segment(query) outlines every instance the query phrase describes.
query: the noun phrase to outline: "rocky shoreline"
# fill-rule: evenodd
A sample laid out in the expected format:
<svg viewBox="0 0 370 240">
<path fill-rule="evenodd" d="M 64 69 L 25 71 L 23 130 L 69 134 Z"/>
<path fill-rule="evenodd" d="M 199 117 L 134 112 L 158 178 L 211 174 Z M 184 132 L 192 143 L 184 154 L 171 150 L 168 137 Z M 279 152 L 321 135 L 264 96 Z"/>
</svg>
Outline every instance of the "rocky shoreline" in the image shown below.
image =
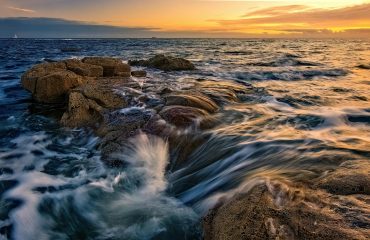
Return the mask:
<svg viewBox="0 0 370 240">
<path fill-rule="evenodd" d="M 229 199 L 223 199 L 203 218 L 204 240 L 231 239 L 333 239 L 368 239 L 370 235 L 369 223 L 370 181 L 370 166 L 368 160 L 346 161 L 337 169 L 318 179 L 313 179 L 309 182 L 298 179 L 294 183 L 277 177 L 276 179 L 263 178 L 257 176 L 253 184 L 246 186 Z"/>
<path fill-rule="evenodd" d="M 104 57 L 86 57 L 81 60 L 73 59 L 39 64 L 27 71 L 22 77 L 22 86 L 31 92 L 35 101 L 50 104 L 64 104 L 65 110 L 60 120 L 61 125 L 74 128 L 89 127 L 101 138 L 99 145 L 103 161 L 110 166 L 121 166 L 125 164 L 116 156 L 124 150 L 130 139 L 141 133 L 160 137 L 169 142 L 171 161 L 168 168 L 175 170 L 187 163 L 187 156 L 205 140 L 201 137 L 188 141 L 183 136 L 196 134 L 217 127 L 223 120 L 219 114 L 226 106 L 230 106 L 249 98 L 259 98 L 262 90 L 249 84 L 232 81 L 219 81 L 203 79 L 175 79 L 164 82 L 146 79 L 147 73 L 141 69 L 132 71 L 131 66 L 155 68 L 165 71 L 194 70 L 194 65 L 187 60 L 159 55 L 147 60 L 136 60 L 123 63 L 121 59 Z M 281 179 L 267 179 L 258 175 L 254 184 L 239 189 L 234 196 L 224 197 L 218 203 L 203 219 L 204 239 L 365 239 L 370 236 L 370 196 L 370 173 L 367 161 L 343 162 L 340 168 L 329 172 L 323 177 L 308 180 L 296 179 L 294 183 Z M 339 205 L 347 205 L 348 209 L 340 209 Z"/>
</svg>

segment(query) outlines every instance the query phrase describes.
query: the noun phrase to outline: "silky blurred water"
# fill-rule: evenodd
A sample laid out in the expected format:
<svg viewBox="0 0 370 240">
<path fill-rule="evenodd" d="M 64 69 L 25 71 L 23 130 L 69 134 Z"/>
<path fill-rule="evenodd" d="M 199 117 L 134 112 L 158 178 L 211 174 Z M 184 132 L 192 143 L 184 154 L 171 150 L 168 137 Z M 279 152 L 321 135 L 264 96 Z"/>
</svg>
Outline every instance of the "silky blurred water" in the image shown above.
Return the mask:
<svg viewBox="0 0 370 240">
<path fill-rule="evenodd" d="M 357 66 L 370 64 L 370 40 L 334 40 L 186 39 L 129 39 L 111 40 L 1 39 L 0 47 L 0 239 L 201 239 L 200 218 L 219 198 L 230 195 L 254 181 L 256 176 L 278 176 L 290 179 L 303 178 L 311 179 L 347 160 L 363 159 L 370 160 L 370 70 Z M 120 157 L 129 164 L 124 168 L 114 169 L 106 167 L 101 161 L 97 145 L 99 141 L 90 130 L 60 128 L 57 120 L 59 116 L 57 107 L 34 103 L 29 94 L 20 87 L 20 77 L 26 69 L 47 59 L 52 60 L 90 56 L 115 56 L 124 60 L 147 58 L 160 53 L 183 57 L 195 63 L 197 71 L 166 73 L 148 68 L 149 79 L 160 81 L 179 79 L 186 83 L 186 78 L 230 80 L 251 83 L 262 91 L 257 96 L 245 97 L 241 103 L 229 105 L 216 114 L 224 123 L 214 129 L 198 134 L 207 140 L 186 157 L 187 164 L 165 171 L 171 160 L 169 145 L 160 139 L 144 135 L 132 139 L 132 148 Z M 67 48 L 73 48 L 78 51 L 71 52 L 61 51 Z"/>
</svg>

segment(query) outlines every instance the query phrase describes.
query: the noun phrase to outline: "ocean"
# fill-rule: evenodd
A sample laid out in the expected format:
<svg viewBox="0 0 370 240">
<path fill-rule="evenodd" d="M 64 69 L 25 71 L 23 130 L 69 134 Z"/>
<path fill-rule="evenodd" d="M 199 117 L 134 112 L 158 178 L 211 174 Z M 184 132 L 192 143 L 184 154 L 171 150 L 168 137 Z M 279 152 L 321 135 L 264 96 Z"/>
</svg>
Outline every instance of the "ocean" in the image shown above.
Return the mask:
<svg viewBox="0 0 370 240">
<path fill-rule="evenodd" d="M 202 239 L 201 219 L 221 198 L 231 196 L 245 186 L 253 185 L 257 175 L 272 178 L 277 177 L 294 182 L 296 178 L 311 179 L 337 167 L 345 160 L 370 160 L 370 40 L 254 39 L 0 39 L 0 239 Z M 260 94 L 252 98 L 247 97 L 240 103 L 225 107 L 217 116 L 223 121 L 217 128 L 197 132 L 195 137 L 206 136 L 206 140 L 185 157 L 188 163 L 172 170 L 169 165 L 177 156 L 165 141 L 149 139 L 144 135 L 134 139 L 136 147 L 125 155 L 131 164 L 127 167 L 113 168 L 102 163 L 98 146 L 99 138 L 90 129 L 72 129 L 61 127 L 58 121 L 60 117 L 59 106 L 36 103 L 20 85 L 20 77 L 29 68 L 46 60 L 57 60 L 90 56 L 111 56 L 127 60 L 148 58 L 156 54 L 163 54 L 185 58 L 194 63 L 197 69 L 193 71 L 165 72 L 153 69 L 145 69 L 149 75 L 139 83 L 144 86 L 146 81 L 177 81 L 181 84 L 186 84 L 186 79 L 202 79 L 229 80 L 250 84 L 259 89 Z"/>
</svg>

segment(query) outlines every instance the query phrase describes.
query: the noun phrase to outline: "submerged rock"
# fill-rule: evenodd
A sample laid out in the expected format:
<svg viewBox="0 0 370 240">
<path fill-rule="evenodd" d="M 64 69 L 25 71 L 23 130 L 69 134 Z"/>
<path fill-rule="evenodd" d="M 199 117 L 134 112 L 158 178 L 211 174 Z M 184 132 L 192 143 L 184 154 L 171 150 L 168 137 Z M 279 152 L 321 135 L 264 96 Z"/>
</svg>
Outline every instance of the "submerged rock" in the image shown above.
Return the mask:
<svg viewBox="0 0 370 240">
<path fill-rule="evenodd" d="M 159 114 L 164 120 L 169 123 L 174 125 L 178 127 L 188 127 L 192 125 L 197 119 L 200 119 L 206 116 L 209 116 L 207 112 L 201 109 L 192 107 L 182 106 L 178 106 L 174 105 L 176 106 L 168 106 L 163 109 Z"/>
<path fill-rule="evenodd" d="M 319 105 L 322 101 L 321 97 L 319 96 L 304 96 L 296 97 L 285 95 L 286 96 L 276 98 L 277 101 L 285 103 L 291 106 L 292 107 L 299 108 L 302 106 L 310 106 Z"/>
<path fill-rule="evenodd" d="M 221 104 L 239 101 L 239 96 L 245 94 L 250 94 L 254 91 L 253 87 L 249 84 L 241 84 L 237 82 L 231 81 L 216 81 L 206 80 L 202 80 L 197 82 L 196 86 L 199 90 L 199 91 L 208 96 L 216 102 Z"/>
<path fill-rule="evenodd" d="M 195 66 L 189 61 L 185 59 L 162 55 L 157 55 L 147 60 L 130 60 L 129 63 L 132 66 L 142 66 L 146 67 L 155 68 L 165 71 L 173 71 L 190 70 L 194 70 Z"/>
<path fill-rule="evenodd" d="M 192 107 L 201 109 L 206 111 L 210 113 L 215 113 L 219 108 L 215 102 L 207 96 L 195 91 L 184 91 L 182 92 L 172 92 L 172 93 L 165 96 L 166 105 L 168 106 L 173 105 L 178 105 Z"/>
</svg>

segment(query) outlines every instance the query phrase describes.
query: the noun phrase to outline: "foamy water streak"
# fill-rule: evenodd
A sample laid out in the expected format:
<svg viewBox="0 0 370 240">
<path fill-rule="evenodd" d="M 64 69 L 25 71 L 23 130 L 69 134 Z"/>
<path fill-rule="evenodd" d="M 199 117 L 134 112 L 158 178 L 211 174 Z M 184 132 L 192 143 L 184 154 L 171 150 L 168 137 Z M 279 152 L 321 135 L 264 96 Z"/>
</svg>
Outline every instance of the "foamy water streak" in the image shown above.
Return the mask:
<svg viewBox="0 0 370 240">
<path fill-rule="evenodd" d="M 121 156 L 121 159 L 129 164 L 124 172 L 120 174 L 120 179 L 117 184 L 127 189 L 115 196 L 115 200 L 111 202 L 103 212 L 104 217 L 108 220 L 109 229 L 106 233 L 110 232 L 117 236 L 124 236 L 128 239 L 149 239 L 153 237 L 164 239 L 170 239 L 174 236 L 179 235 L 193 237 L 197 237 L 197 228 L 194 226 L 199 217 L 189 208 L 182 205 L 182 203 L 175 199 L 166 195 L 165 191 L 168 183 L 165 179 L 165 169 L 169 161 L 168 154 L 168 145 L 162 139 L 155 137 L 142 134 L 131 141 L 131 145 L 127 149 Z M 191 228 L 195 229 L 193 233 L 187 233 Z M 187 223 L 177 230 L 174 226 L 178 227 L 185 223 Z M 121 225 L 116 225 L 118 221 Z"/>
<path fill-rule="evenodd" d="M 10 212 L 10 224 L 14 225 L 13 238 L 18 239 L 63 239 L 70 238 L 121 239 L 123 235 L 127 239 L 149 239 L 153 237 L 164 239 L 173 239 L 173 236 L 186 236 L 190 239 L 194 239 L 201 235 L 196 224 L 199 218 L 191 208 L 185 207 L 182 203 L 166 194 L 167 182 L 165 176 L 165 169 L 168 163 L 168 145 L 162 139 L 142 134 L 132 140 L 120 157 L 128 165 L 122 170 L 107 169 L 100 165 L 90 169 L 83 169 L 75 173 L 73 177 L 55 176 L 40 172 L 43 168 L 25 173 L 12 175 L 11 179 L 17 179 L 18 185 L 7 193 L 5 199 L 16 199 L 22 201 L 21 205 Z M 85 160 L 90 161 L 95 160 L 90 158 Z M 53 156 L 51 151 L 48 156 Z"/>
</svg>

